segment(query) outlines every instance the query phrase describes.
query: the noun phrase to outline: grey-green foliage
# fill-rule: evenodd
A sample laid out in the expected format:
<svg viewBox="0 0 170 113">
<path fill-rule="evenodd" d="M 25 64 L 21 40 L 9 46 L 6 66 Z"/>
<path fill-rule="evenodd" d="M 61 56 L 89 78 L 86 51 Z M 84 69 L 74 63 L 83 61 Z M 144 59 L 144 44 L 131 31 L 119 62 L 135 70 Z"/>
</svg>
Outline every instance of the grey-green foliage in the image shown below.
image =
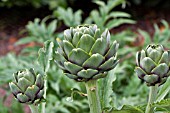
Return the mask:
<svg viewBox="0 0 170 113">
<path fill-rule="evenodd" d="M 62 98 L 61 100 L 54 95 L 51 94 L 46 97 L 49 98 L 49 104 L 48 102 L 47 106 L 48 110 L 47 108 L 46 112 L 51 113 L 79 113 L 83 111 L 83 113 L 89 113 L 88 110 L 88 103 L 86 99 L 80 100 L 75 100 L 71 102 L 67 101 L 67 97 Z"/>
<path fill-rule="evenodd" d="M 44 44 L 44 47 L 39 49 L 38 53 L 39 53 L 38 61 L 41 68 L 42 67 L 43 72 L 46 74 L 50 67 L 50 61 L 54 60 L 53 59 L 54 44 L 54 43 L 50 41 L 46 41 Z"/>
<path fill-rule="evenodd" d="M 24 68 L 29 68 L 33 67 L 33 63 L 34 64 L 32 60 L 30 58 L 28 61 L 28 58 L 25 58 L 21 56 L 17 56 L 14 54 L 9 54 L 11 53 L 7 54 L 6 56 L 0 58 L 1 63 L 0 64 L 0 84 L 6 83 L 12 80 L 13 76 L 12 77 L 12 73 L 17 72 L 15 71 L 20 70 Z"/>
<path fill-rule="evenodd" d="M 72 81 L 65 76 L 63 75 L 62 71 L 58 69 L 54 63 L 52 59 L 53 59 L 53 50 L 54 52 L 53 43 L 50 41 L 46 41 L 44 47 L 39 50 L 39 59 L 38 57 L 39 64 L 44 68 L 42 68 L 46 74 L 47 76 L 48 83 L 47 96 L 48 101 L 47 103 L 46 112 L 54 113 L 58 113 L 62 112 L 67 113 L 71 113 L 73 112 L 78 113 L 81 111 L 88 111 L 88 106 L 87 99 L 83 98 L 80 98 L 76 96 L 73 101 L 69 101 L 66 99 L 70 96 L 71 92 L 71 88 L 75 88 L 81 90 L 85 89 L 79 84 Z M 51 64 L 50 62 L 51 60 Z M 79 98 L 79 102 L 78 100 Z"/>
<path fill-rule="evenodd" d="M 145 31 L 141 30 L 139 30 L 139 33 L 143 36 L 144 40 L 144 47 L 145 47 L 149 44 L 153 43 L 158 44 L 160 44 L 167 48 L 170 48 L 170 43 L 166 43 L 169 41 L 170 37 L 170 28 L 168 24 L 169 23 L 164 20 L 161 21 L 163 29 L 159 28 L 157 24 L 154 24 L 155 32 L 152 38 L 149 33 Z"/>
<path fill-rule="evenodd" d="M 88 113 L 88 103 L 86 98 L 85 97 L 81 97 L 78 95 L 76 93 L 73 99 L 74 100 L 68 100 L 68 99 L 71 95 L 72 90 L 70 89 L 75 88 L 84 92 L 85 92 L 85 86 L 84 88 L 83 84 L 77 83 L 74 81 L 65 76 L 64 75 L 61 70 L 55 69 L 57 68 L 56 65 L 52 64 L 50 69 L 47 74 L 48 84 L 49 84 L 48 86 L 47 95 L 48 101 L 47 105 L 46 112 L 55 113 L 62 113 L 60 112 L 69 113 L 78 113 L 81 111 L 85 112 L 83 113 Z"/>
<path fill-rule="evenodd" d="M 70 27 L 74 27 L 81 24 L 82 20 L 82 11 L 80 9 L 75 12 L 73 12 L 73 9 L 69 7 L 70 8 L 65 9 L 61 7 L 59 7 L 55 10 L 54 10 L 53 14 L 58 20 L 62 20 L 66 26 Z"/>
<path fill-rule="evenodd" d="M 135 105 L 140 104 L 146 102 L 145 98 L 147 90 L 146 87 L 144 89 L 144 85 L 141 85 L 141 82 L 135 77 L 134 72 L 133 70 L 135 66 L 135 62 L 134 61 L 136 52 L 138 48 L 130 45 L 132 43 L 135 41 L 135 37 L 137 37 L 129 30 L 127 30 L 120 33 L 117 33 L 113 35 L 111 35 L 111 41 L 117 40 L 120 44 L 120 48 L 118 50 L 118 58 L 120 58 L 120 62 L 116 69 L 112 71 L 111 72 L 112 77 L 116 76 L 116 80 L 111 82 L 113 83 L 112 84 L 108 86 L 112 87 L 112 90 L 114 91 L 110 91 L 106 92 L 109 94 L 108 100 L 109 98 L 109 105 L 107 100 L 106 102 L 105 100 L 105 105 L 107 105 L 107 107 L 105 106 L 106 109 L 108 109 L 112 107 L 119 108 L 125 104 Z M 110 82 L 110 79 L 106 80 L 104 80 L 105 78 L 102 81 L 105 81 L 104 84 L 106 84 Z M 144 98 L 140 98 L 143 97 L 145 97 Z M 113 78 L 112 80 L 114 80 Z M 101 80 L 99 81 L 101 82 Z M 127 91 L 128 89 L 128 93 Z M 104 93 L 106 93 L 105 91 Z M 123 97 L 125 98 L 122 98 Z"/>
<path fill-rule="evenodd" d="M 160 89 L 158 93 L 156 101 L 158 102 L 165 98 L 168 94 L 170 90 L 170 86 L 169 88 L 170 84 L 170 77 L 169 77 L 164 85 L 160 87 Z"/>
<path fill-rule="evenodd" d="M 54 40 L 55 36 L 55 35 L 54 33 L 57 27 L 57 20 L 55 20 L 51 21 L 48 25 L 46 22 L 48 18 L 47 16 L 46 18 L 45 18 L 41 21 L 40 19 L 36 18 L 33 22 L 31 21 L 27 24 L 29 25 L 26 25 L 27 32 L 31 35 L 39 39 L 36 41 L 42 42 L 42 43 L 47 40 Z"/>
<path fill-rule="evenodd" d="M 56 32 L 57 24 L 57 20 L 55 20 L 51 21 L 48 25 L 46 22 L 47 21 L 49 17 L 47 17 L 42 20 L 42 21 L 38 18 L 34 19 L 34 21 L 29 21 L 27 25 L 26 26 L 26 31 L 28 34 L 28 36 L 26 37 L 24 37 L 21 39 L 16 43 L 17 45 L 21 44 L 25 44 L 30 42 L 34 42 L 43 43 L 47 40 L 49 40 L 54 41 L 56 37 L 55 30 Z"/>
<path fill-rule="evenodd" d="M 113 83 L 116 79 L 116 75 L 114 75 L 114 70 L 118 69 L 117 68 L 117 66 L 115 69 L 110 71 L 106 77 L 105 79 L 101 79 L 98 83 L 99 89 L 99 93 L 101 104 L 103 111 L 106 110 L 111 109 L 113 107 L 114 103 L 114 101 L 112 97 L 113 95 L 112 85 Z"/>
<path fill-rule="evenodd" d="M 30 43 L 34 43 L 35 45 L 36 46 L 31 46 L 23 49 L 21 53 L 25 54 L 26 52 L 27 54 L 32 53 L 29 55 L 35 58 L 34 56 L 37 55 L 37 51 L 41 48 L 42 44 L 43 43 L 48 40 L 52 41 L 54 42 L 59 34 L 60 33 L 56 34 L 55 32 L 57 28 L 57 20 L 53 20 L 47 24 L 47 22 L 46 22 L 50 17 L 46 16 L 48 17 L 45 17 L 41 22 L 41 20 L 37 18 L 33 21 L 31 21 L 26 25 L 26 29 L 25 30 L 28 34 L 29 35 L 18 40 L 15 44 L 18 45 L 26 44 Z M 57 46 L 55 43 L 53 44 Z"/>
<path fill-rule="evenodd" d="M 98 27 L 102 29 L 102 30 L 106 28 L 111 29 L 125 23 L 132 24 L 136 22 L 128 18 L 132 17 L 130 15 L 130 14 L 120 11 L 112 11 L 112 9 L 113 9 L 117 6 L 121 4 L 125 4 L 125 0 L 108 0 L 107 3 L 106 3 L 102 1 L 95 1 L 96 4 L 99 5 L 99 10 L 96 9 L 91 11 L 90 16 L 86 19 L 84 23 L 95 23 Z"/>
</svg>

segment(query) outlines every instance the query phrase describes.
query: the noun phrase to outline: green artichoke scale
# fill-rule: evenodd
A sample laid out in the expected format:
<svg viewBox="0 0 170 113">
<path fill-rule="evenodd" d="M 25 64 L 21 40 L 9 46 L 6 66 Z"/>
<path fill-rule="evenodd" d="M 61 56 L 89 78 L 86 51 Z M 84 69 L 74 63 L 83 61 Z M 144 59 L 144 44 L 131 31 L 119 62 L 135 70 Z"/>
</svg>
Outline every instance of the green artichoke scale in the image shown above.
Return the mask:
<svg viewBox="0 0 170 113">
<path fill-rule="evenodd" d="M 75 28 L 71 28 L 64 31 L 64 40 L 59 42 L 58 42 L 60 47 L 57 49 L 56 53 L 56 57 L 55 61 L 59 67 L 63 70 L 66 75 L 70 78 L 80 82 L 86 81 L 94 79 L 102 78 L 106 76 L 108 71 L 112 69 L 118 64 L 118 59 L 117 61 L 116 55 L 119 44 L 115 41 L 112 44 L 110 41 L 110 34 L 108 30 L 106 29 L 102 34 L 99 28 L 95 25 L 80 25 L 82 26 L 78 26 Z"/>
</svg>

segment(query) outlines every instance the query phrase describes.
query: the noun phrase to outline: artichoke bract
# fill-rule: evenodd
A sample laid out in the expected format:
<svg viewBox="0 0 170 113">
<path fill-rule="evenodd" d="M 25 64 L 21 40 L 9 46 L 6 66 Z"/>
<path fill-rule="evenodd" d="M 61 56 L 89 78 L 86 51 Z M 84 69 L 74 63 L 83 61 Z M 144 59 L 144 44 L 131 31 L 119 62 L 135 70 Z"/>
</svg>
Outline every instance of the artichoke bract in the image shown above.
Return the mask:
<svg viewBox="0 0 170 113">
<path fill-rule="evenodd" d="M 138 76 L 141 80 L 145 81 L 148 86 L 155 86 L 156 84 L 160 85 L 164 83 L 167 79 L 167 78 L 170 74 L 169 64 L 170 62 L 170 51 L 165 51 L 162 45 L 158 45 L 152 44 L 153 45 L 148 45 L 146 48 L 146 50 L 143 50 L 139 52 L 137 52 L 136 56 L 136 60 L 137 66 L 135 70 Z"/>
<path fill-rule="evenodd" d="M 56 62 L 61 69 L 63 69 L 65 74 L 70 78 L 80 82 L 86 81 L 94 79 L 102 78 L 106 76 L 108 71 L 112 69 L 117 65 L 118 61 L 116 57 L 116 53 L 119 45 L 115 40 L 112 44 L 110 38 L 110 34 L 108 30 L 106 29 L 102 34 L 99 28 L 95 25 L 80 25 L 82 26 L 78 26 L 75 28 L 71 28 L 64 31 L 64 40 L 62 41 L 58 41 L 60 47 L 57 49 L 56 54 Z"/>
<path fill-rule="evenodd" d="M 41 100 L 42 98 L 43 100 L 44 88 L 44 78 L 42 75 L 38 74 L 37 76 L 32 68 L 31 69 L 27 69 L 14 73 L 14 81 L 10 83 L 9 84 L 11 90 L 16 99 L 21 103 L 32 104 L 38 104 Z"/>
</svg>

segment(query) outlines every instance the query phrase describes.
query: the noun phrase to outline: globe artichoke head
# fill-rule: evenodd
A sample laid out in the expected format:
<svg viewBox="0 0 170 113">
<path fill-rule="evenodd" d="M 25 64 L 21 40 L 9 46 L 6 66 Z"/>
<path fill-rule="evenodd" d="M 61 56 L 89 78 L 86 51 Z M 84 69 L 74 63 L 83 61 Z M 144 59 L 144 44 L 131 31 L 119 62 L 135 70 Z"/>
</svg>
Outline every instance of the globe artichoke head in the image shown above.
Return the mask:
<svg viewBox="0 0 170 113">
<path fill-rule="evenodd" d="M 136 54 L 136 60 L 137 66 L 135 70 L 139 78 L 147 83 L 148 86 L 155 86 L 156 84 L 160 85 L 164 83 L 167 79 L 167 78 L 170 74 L 169 64 L 170 62 L 170 51 L 165 51 L 162 45 L 156 45 L 152 44 L 154 45 L 148 45 L 146 49 L 141 51 Z"/>
<path fill-rule="evenodd" d="M 33 69 L 28 70 L 28 69 L 20 71 L 19 71 L 15 73 L 14 74 L 14 81 L 10 83 L 9 84 L 11 90 L 16 99 L 21 103 L 34 104 L 38 104 L 41 100 L 42 98 L 43 100 L 44 88 L 44 80 L 43 76 L 39 74 L 37 76 L 35 73 Z"/>
<path fill-rule="evenodd" d="M 65 74 L 70 78 L 80 82 L 101 78 L 106 76 L 108 71 L 112 69 L 117 65 L 118 61 L 116 58 L 116 53 L 119 45 L 115 40 L 112 44 L 110 41 L 110 34 L 108 30 L 106 29 L 102 34 L 99 28 L 95 25 L 84 25 L 82 26 L 78 26 L 75 28 L 71 28 L 64 31 L 64 38 L 66 38 L 62 41 L 58 42 L 60 47 L 56 52 L 56 62 L 61 69 L 63 69 Z"/>
</svg>

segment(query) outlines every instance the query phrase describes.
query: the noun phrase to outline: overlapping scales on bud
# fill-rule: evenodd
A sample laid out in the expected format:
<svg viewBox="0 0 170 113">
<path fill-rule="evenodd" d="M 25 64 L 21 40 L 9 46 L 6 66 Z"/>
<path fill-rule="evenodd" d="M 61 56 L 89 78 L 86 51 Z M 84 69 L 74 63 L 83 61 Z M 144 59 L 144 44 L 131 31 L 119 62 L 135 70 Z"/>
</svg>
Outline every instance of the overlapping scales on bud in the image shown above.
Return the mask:
<svg viewBox="0 0 170 113">
<path fill-rule="evenodd" d="M 44 88 L 44 79 L 42 75 L 38 74 L 37 76 L 32 68 L 30 70 L 26 69 L 26 70 L 19 71 L 15 73 L 14 74 L 14 81 L 10 83 L 9 84 L 11 90 L 16 99 L 21 103 L 34 104 L 38 104 L 41 100 L 42 98 L 43 100 Z"/>
<path fill-rule="evenodd" d="M 167 78 L 170 74 L 170 70 L 169 66 L 170 60 L 170 51 L 165 51 L 162 45 L 148 45 L 146 49 L 141 51 L 136 54 L 136 60 L 137 66 L 135 70 L 139 78 L 146 82 L 148 86 L 155 86 L 156 84 L 160 85 L 164 83 L 167 79 Z"/>
<path fill-rule="evenodd" d="M 60 47 L 56 52 L 56 62 L 61 69 L 63 69 L 65 74 L 70 78 L 80 82 L 84 81 L 88 81 L 88 80 L 101 78 L 106 76 L 107 72 L 112 69 L 117 65 L 118 61 L 116 58 L 116 53 L 119 45 L 115 40 L 112 44 L 110 41 L 110 34 L 108 30 L 106 29 L 101 35 L 101 32 L 99 28 L 98 29 L 96 25 L 86 25 L 82 26 L 79 26 L 75 28 L 71 28 L 64 31 L 64 40 L 59 42 Z"/>
</svg>

